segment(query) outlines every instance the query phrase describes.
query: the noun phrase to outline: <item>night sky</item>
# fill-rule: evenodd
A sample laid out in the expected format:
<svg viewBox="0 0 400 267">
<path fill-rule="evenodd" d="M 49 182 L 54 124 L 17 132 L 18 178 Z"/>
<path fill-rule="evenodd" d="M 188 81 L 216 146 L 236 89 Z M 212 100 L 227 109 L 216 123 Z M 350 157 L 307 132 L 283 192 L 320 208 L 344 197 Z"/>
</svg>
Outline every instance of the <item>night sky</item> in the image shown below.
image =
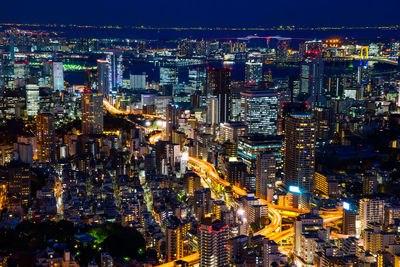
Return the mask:
<svg viewBox="0 0 400 267">
<path fill-rule="evenodd" d="M 192 0 L 143 0 L 139 1 L 131 0 L 3 0 L 0 7 L 0 22 L 43 23 L 67 23 L 101 25 L 133 25 L 166 26 L 273 26 L 286 25 L 309 26 L 335 26 L 339 25 L 356 26 L 389 25 L 399 23 L 400 0 L 322 0 L 318 1 L 300 0 L 211 0 L 196 1 Z"/>
</svg>

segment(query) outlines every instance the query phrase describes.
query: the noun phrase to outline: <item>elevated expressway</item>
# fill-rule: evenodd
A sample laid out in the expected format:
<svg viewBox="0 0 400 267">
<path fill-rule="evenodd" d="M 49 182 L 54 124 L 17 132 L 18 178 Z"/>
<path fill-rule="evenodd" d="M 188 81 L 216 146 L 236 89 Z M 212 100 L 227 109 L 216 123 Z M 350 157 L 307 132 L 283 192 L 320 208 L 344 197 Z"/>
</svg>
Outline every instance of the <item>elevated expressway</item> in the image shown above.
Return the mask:
<svg viewBox="0 0 400 267">
<path fill-rule="evenodd" d="M 260 199 L 261 204 L 268 205 L 268 215 L 270 219 L 270 224 L 253 235 L 262 235 L 277 242 L 290 238 L 294 233 L 294 227 L 292 226 L 285 230 L 281 230 L 282 216 L 289 217 L 296 217 L 300 214 L 310 212 L 307 210 L 303 210 L 287 207 L 280 206 L 269 203 L 264 199 Z M 208 178 L 215 184 L 220 185 L 226 188 L 230 188 L 235 195 L 240 196 L 244 196 L 248 192 L 241 188 L 231 184 L 227 181 L 221 178 L 213 165 L 210 163 L 201 159 L 192 157 L 188 157 L 189 166 L 204 179 Z M 323 217 L 325 225 L 338 220 L 342 218 L 342 213 L 340 209 L 330 211 L 321 211 L 320 214 Z M 104 107 L 110 112 L 114 114 L 124 115 L 135 114 L 119 110 L 114 107 L 106 100 L 104 100 Z M 199 253 L 197 252 L 179 259 L 187 262 L 191 265 L 197 264 L 199 261 Z M 162 136 L 162 131 L 151 136 L 149 140 L 150 144 L 154 144 L 159 141 Z M 172 261 L 158 266 L 169 267 L 175 266 L 174 260 Z"/>
</svg>

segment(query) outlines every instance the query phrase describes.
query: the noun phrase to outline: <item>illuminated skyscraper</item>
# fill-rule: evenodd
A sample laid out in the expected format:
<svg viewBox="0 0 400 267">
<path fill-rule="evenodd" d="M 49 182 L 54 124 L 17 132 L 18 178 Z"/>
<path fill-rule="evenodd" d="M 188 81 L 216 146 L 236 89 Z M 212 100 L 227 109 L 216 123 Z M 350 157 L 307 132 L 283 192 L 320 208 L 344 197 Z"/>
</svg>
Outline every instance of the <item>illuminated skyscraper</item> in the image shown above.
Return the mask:
<svg viewBox="0 0 400 267">
<path fill-rule="evenodd" d="M 268 153 L 262 152 L 257 156 L 256 167 L 256 196 L 263 199 L 268 199 L 268 190 L 269 186 L 275 186 L 276 179 L 276 161 L 275 157 L 272 153 Z"/>
<path fill-rule="evenodd" d="M 55 139 L 54 120 L 54 116 L 50 113 L 41 113 L 36 116 L 36 125 L 37 147 L 37 153 L 39 162 L 43 163 L 47 163 L 55 160 Z"/>
<path fill-rule="evenodd" d="M 295 185 L 309 192 L 313 192 L 314 184 L 315 156 L 316 130 L 315 121 L 311 114 L 292 114 L 286 118 L 285 133 L 285 152 L 284 163 L 285 185 Z"/>
<path fill-rule="evenodd" d="M 11 166 L 8 170 L 9 185 L 8 186 L 8 193 L 14 196 L 20 197 L 23 205 L 26 206 L 28 205 L 31 189 L 31 171 L 29 165 L 22 164 L 17 166 Z"/>
<path fill-rule="evenodd" d="M 53 64 L 52 73 L 52 80 L 53 90 L 56 91 L 63 91 L 64 89 L 64 82 L 63 63 L 61 62 L 56 62 L 56 61 L 51 64 Z"/>
<path fill-rule="evenodd" d="M 178 128 L 178 123 L 181 112 L 181 109 L 178 107 L 174 105 L 167 105 L 166 110 L 166 127 L 164 139 L 166 141 L 172 141 L 172 132 Z"/>
<path fill-rule="evenodd" d="M 263 73 L 262 68 L 262 63 L 260 62 L 256 62 L 252 60 L 246 62 L 245 71 L 245 81 L 247 85 L 256 85 L 260 82 L 261 82 L 263 77 L 262 76 Z"/>
<path fill-rule="evenodd" d="M 207 99 L 207 109 L 206 120 L 207 124 L 215 125 L 219 124 L 220 120 L 219 122 L 220 117 L 219 114 L 219 109 L 220 107 L 218 102 L 218 98 L 215 96 L 209 96 Z"/>
<path fill-rule="evenodd" d="M 231 100 L 232 96 L 231 83 L 231 73 L 230 69 L 225 68 L 221 68 L 217 69 L 213 68 L 208 71 L 208 78 L 207 82 L 208 86 L 208 94 L 212 95 L 217 97 L 218 101 L 219 109 L 219 122 L 225 122 L 230 120 L 231 114 Z"/>
<path fill-rule="evenodd" d="M 162 67 L 160 69 L 160 85 L 171 85 L 178 84 L 178 73 L 176 68 L 172 68 Z"/>
<path fill-rule="evenodd" d="M 30 116 L 36 116 L 38 113 L 40 107 L 39 106 L 39 86 L 38 86 L 35 84 L 30 84 L 26 85 L 26 103 L 27 115 Z"/>
<path fill-rule="evenodd" d="M 97 87 L 100 92 L 105 95 L 109 93 L 110 92 L 112 88 L 111 73 L 110 62 L 106 60 L 98 60 L 97 63 Z"/>
<path fill-rule="evenodd" d="M 242 116 L 242 121 L 247 125 L 249 133 L 255 133 L 271 135 L 275 135 L 277 131 L 277 107 L 278 99 L 276 93 L 271 90 L 248 90 L 250 91 L 241 92 Z"/>
<path fill-rule="evenodd" d="M 357 212 L 351 208 L 349 204 L 345 205 L 347 206 L 344 205 L 343 210 L 343 220 L 342 233 L 346 235 L 350 235 L 355 236 L 356 234 L 356 218 Z"/>
<path fill-rule="evenodd" d="M 119 49 L 115 49 L 113 50 L 108 52 L 107 55 L 107 61 L 108 61 L 110 65 L 111 81 L 111 85 L 112 89 L 118 88 L 122 86 L 123 73 L 122 70 L 122 53 Z"/>
<path fill-rule="evenodd" d="M 276 58 L 279 60 L 283 60 L 287 59 L 288 56 L 289 42 L 290 41 L 284 40 L 277 44 L 276 54 Z"/>
<path fill-rule="evenodd" d="M 183 235 L 182 230 L 180 225 L 175 225 L 167 227 L 166 232 L 166 258 L 168 262 L 175 260 L 176 260 L 183 257 Z"/>
<path fill-rule="evenodd" d="M 323 86 L 323 79 L 324 65 L 322 60 L 322 56 L 316 52 L 315 54 L 308 56 L 306 60 L 302 63 L 301 68 L 301 80 L 300 87 L 301 93 L 308 95 L 308 99 L 307 100 L 309 104 L 312 108 L 317 107 L 324 107 L 326 104 L 326 99 L 324 95 Z"/>
<path fill-rule="evenodd" d="M 200 267 L 223 267 L 228 266 L 228 240 L 229 230 L 228 226 L 217 222 L 212 223 L 211 218 L 204 218 L 199 229 L 199 243 L 200 263 Z"/>
<path fill-rule="evenodd" d="M 84 94 L 83 92 L 81 101 L 82 117 L 82 130 L 83 134 L 103 134 L 103 96 L 101 92 L 94 90 L 85 89 Z"/>
<path fill-rule="evenodd" d="M 130 77 L 130 89 L 135 90 L 145 90 L 146 88 L 146 73 L 143 72 L 142 74 L 131 74 Z"/>
</svg>

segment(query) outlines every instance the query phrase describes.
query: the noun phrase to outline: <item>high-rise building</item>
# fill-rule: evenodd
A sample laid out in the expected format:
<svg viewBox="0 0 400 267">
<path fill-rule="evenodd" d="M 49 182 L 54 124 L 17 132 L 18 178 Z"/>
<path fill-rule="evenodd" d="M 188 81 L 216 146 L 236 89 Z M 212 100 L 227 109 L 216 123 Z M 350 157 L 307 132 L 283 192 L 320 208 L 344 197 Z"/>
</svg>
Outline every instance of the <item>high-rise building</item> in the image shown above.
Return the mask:
<svg viewBox="0 0 400 267">
<path fill-rule="evenodd" d="M 110 64 L 111 80 L 111 85 L 112 89 L 121 87 L 122 85 L 123 74 L 122 69 L 122 61 L 123 59 L 121 50 L 116 49 L 109 51 L 107 54 L 107 60 Z"/>
<path fill-rule="evenodd" d="M 356 211 L 350 207 L 350 205 L 347 206 L 343 208 L 343 218 L 342 233 L 346 235 L 356 236 Z"/>
<path fill-rule="evenodd" d="M 311 114 L 292 114 L 286 119 L 285 132 L 285 159 L 284 163 L 285 185 L 295 185 L 300 187 L 310 193 L 314 190 L 315 153 L 316 136 L 315 129 L 315 120 Z"/>
<path fill-rule="evenodd" d="M 92 134 L 103 134 L 103 97 L 102 93 L 96 90 L 85 89 L 82 95 L 81 99 L 82 121 L 82 133 L 87 135 Z"/>
<path fill-rule="evenodd" d="M 334 130 L 335 115 L 333 109 L 329 108 L 319 107 L 315 107 L 313 112 L 316 123 L 316 134 L 317 140 L 328 140 L 332 138 Z"/>
<path fill-rule="evenodd" d="M 372 171 L 365 171 L 367 172 L 363 173 L 362 181 L 363 187 L 363 195 L 372 195 L 376 193 L 377 193 L 378 187 L 379 183 L 378 185 L 377 175 Z"/>
<path fill-rule="evenodd" d="M 323 86 L 323 78 L 324 66 L 321 54 L 317 54 L 307 57 L 301 66 L 301 75 L 300 92 L 308 96 L 307 100 L 309 104 L 312 108 L 317 107 L 321 107 L 326 105 L 326 99 L 324 95 Z"/>
<path fill-rule="evenodd" d="M 277 168 L 281 168 L 282 158 L 282 136 L 268 136 L 256 134 L 251 134 L 251 135 L 239 137 L 238 142 L 238 157 L 242 159 L 247 168 L 248 175 L 246 175 L 244 185 L 248 190 L 252 191 L 256 191 L 256 169 L 257 157 L 260 152 L 265 152 L 272 153 L 276 160 L 276 164 Z"/>
<path fill-rule="evenodd" d="M 246 62 L 245 69 L 245 80 L 246 84 L 252 86 L 252 85 L 256 85 L 263 80 L 263 65 L 261 62 L 257 62 L 253 60 L 250 60 Z"/>
<path fill-rule="evenodd" d="M 55 160 L 55 139 L 54 118 L 51 113 L 41 113 L 36 116 L 36 125 L 37 147 L 37 153 L 39 162 L 44 163 L 48 163 Z"/>
<path fill-rule="evenodd" d="M 53 90 L 56 91 L 63 91 L 64 89 L 64 79 L 63 64 L 64 63 L 55 61 L 55 62 L 51 63 L 53 64 L 52 71 L 52 82 Z"/>
<path fill-rule="evenodd" d="M 178 84 L 178 72 L 176 68 L 161 67 L 160 70 L 160 85 L 171 85 Z"/>
<path fill-rule="evenodd" d="M 207 75 L 204 69 L 196 68 L 198 69 L 190 69 L 188 75 L 188 82 L 194 90 L 198 91 L 202 91 L 204 90 L 204 86 L 206 82 L 206 79 Z"/>
<path fill-rule="evenodd" d="M 14 196 L 21 198 L 22 203 L 24 206 L 28 205 L 31 189 L 31 171 L 29 165 L 22 164 L 17 166 L 12 166 L 8 168 L 8 193 Z"/>
<path fill-rule="evenodd" d="M 287 59 L 288 56 L 289 42 L 290 41 L 284 40 L 277 44 L 276 54 L 276 58 L 279 60 L 283 60 Z"/>
<path fill-rule="evenodd" d="M 230 120 L 231 114 L 231 100 L 232 96 L 231 81 L 231 73 L 230 69 L 224 68 L 212 68 L 208 70 L 208 78 L 207 82 L 208 86 L 208 94 L 217 97 L 218 101 L 219 111 L 219 122 L 225 122 Z"/>
<path fill-rule="evenodd" d="M 145 90 L 146 88 L 146 73 L 141 73 L 143 74 L 131 74 L 130 77 L 130 89 L 135 90 Z"/>
<path fill-rule="evenodd" d="M 384 218 L 384 207 L 385 201 L 381 199 L 372 199 L 364 198 L 360 200 L 359 205 L 359 213 L 361 224 L 361 231 L 367 228 L 368 224 L 370 223 L 374 223 L 383 224 Z"/>
<path fill-rule="evenodd" d="M 106 95 L 110 92 L 112 88 L 111 69 L 110 62 L 106 60 L 97 60 L 97 88 L 102 94 Z"/>
<path fill-rule="evenodd" d="M 199 238 L 198 242 L 200 257 L 200 267 L 223 267 L 228 266 L 228 243 L 229 229 L 227 225 L 222 224 L 217 221 L 213 223 L 210 218 L 204 218 L 199 229 Z"/>
<path fill-rule="evenodd" d="M 38 86 L 35 84 L 27 84 L 26 87 L 26 103 L 27 115 L 30 116 L 35 116 L 37 115 L 40 108 L 39 105 L 39 86 Z"/>
<path fill-rule="evenodd" d="M 207 124 L 214 125 L 215 125 L 219 124 L 220 116 L 219 108 L 220 108 L 218 101 L 218 98 L 215 96 L 209 96 L 207 99 L 206 104 L 207 108 L 206 119 Z"/>
<path fill-rule="evenodd" d="M 271 90 L 249 90 L 241 93 L 242 111 L 242 121 L 247 125 L 249 133 L 254 133 L 270 135 L 275 135 L 277 132 L 277 113 L 278 115 L 277 107 L 278 99 L 276 93 Z"/>
<path fill-rule="evenodd" d="M 310 55 L 317 54 L 322 54 L 323 50 L 323 44 L 321 40 L 310 40 L 312 41 L 307 41 L 304 43 L 300 44 L 300 54 L 302 57 L 306 57 Z"/>
<path fill-rule="evenodd" d="M 244 123 L 240 122 L 225 122 L 220 125 L 220 138 L 221 142 L 225 142 L 228 141 L 232 142 L 237 143 L 238 137 L 247 135 L 247 127 Z"/>
<path fill-rule="evenodd" d="M 183 241 L 182 230 L 180 225 L 172 225 L 167 227 L 166 232 L 166 258 L 168 262 L 175 260 L 176 260 L 183 257 Z"/>
<path fill-rule="evenodd" d="M 170 104 L 171 105 L 167 105 L 166 110 L 165 117 L 166 115 L 166 128 L 164 138 L 165 141 L 172 141 L 172 132 L 178 128 L 178 122 L 180 117 L 181 111 L 181 110 L 178 106 Z"/>
<path fill-rule="evenodd" d="M 268 199 L 268 188 L 275 185 L 276 171 L 276 161 L 275 156 L 271 153 L 262 152 L 257 156 L 256 167 L 256 196 L 263 199 Z"/>
</svg>

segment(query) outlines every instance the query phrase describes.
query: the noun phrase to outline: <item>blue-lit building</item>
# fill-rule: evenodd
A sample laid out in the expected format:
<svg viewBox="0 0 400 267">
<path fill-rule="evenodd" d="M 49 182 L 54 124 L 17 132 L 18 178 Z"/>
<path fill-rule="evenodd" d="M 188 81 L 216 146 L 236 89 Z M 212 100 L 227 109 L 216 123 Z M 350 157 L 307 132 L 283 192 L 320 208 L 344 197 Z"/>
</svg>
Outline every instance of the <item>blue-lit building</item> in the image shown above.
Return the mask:
<svg viewBox="0 0 400 267">
<path fill-rule="evenodd" d="M 249 90 L 247 91 L 241 92 L 241 100 L 242 112 L 241 116 L 243 122 L 247 125 L 249 133 L 255 133 L 269 135 L 275 135 L 277 132 L 277 121 L 278 113 L 277 108 L 278 100 L 277 96 L 275 92 L 271 90 Z"/>
</svg>

